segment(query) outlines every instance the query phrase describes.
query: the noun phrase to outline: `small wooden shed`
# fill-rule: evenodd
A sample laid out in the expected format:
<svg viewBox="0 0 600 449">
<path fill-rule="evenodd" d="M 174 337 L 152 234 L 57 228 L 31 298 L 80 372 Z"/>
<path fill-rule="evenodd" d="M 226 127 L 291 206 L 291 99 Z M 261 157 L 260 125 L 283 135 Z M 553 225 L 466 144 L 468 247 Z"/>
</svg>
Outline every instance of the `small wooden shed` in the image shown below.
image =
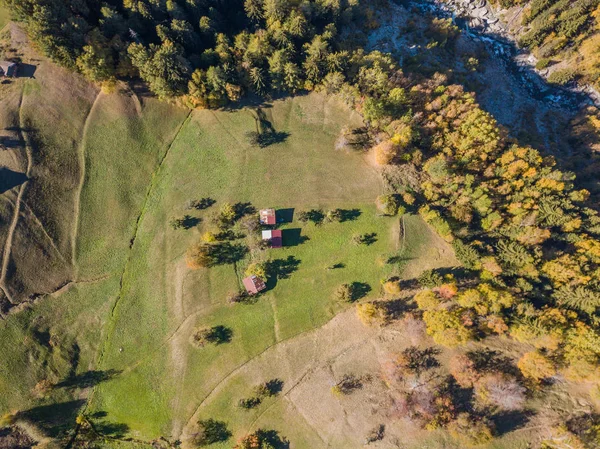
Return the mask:
<svg viewBox="0 0 600 449">
<path fill-rule="evenodd" d="M 266 289 L 266 285 L 263 279 L 255 275 L 253 275 L 243 279 L 243 283 L 246 290 L 250 295 L 255 295 L 262 291 Z"/>
</svg>

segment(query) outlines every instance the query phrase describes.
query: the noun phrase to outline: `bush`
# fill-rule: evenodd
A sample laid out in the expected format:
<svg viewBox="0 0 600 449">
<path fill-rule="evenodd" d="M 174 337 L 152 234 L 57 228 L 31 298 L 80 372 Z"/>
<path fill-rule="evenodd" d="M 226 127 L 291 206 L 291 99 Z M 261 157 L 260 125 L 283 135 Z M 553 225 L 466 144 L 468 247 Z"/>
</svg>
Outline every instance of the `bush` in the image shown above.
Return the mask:
<svg viewBox="0 0 600 449">
<path fill-rule="evenodd" d="M 477 381 L 475 385 L 475 392 L 478 399 L 484 404 L 494 405 L 504 410 L 512 411 L 522 409 L 526 398 L 526 389 L 517 380 L 514 376 L 510 376 L 502 373 L 495 373 L 486 375 Z"/>
<path fill-rule="evenodd" d="M 452 358 L 449 363 L 449 372 L 455 379 L 460 386 L 464 388 L 472 388 L 477 381 L 481 378 L 481 374 L 477 368 L 475 363 L 468 355 L 461 354 Z"/>
<path fill-rule="evenodd" d="M 362 322 L 366 325 L 381 324 L 385 324 L 388 320 L 388 315 L 386 309 L 380 303 L 376 302 L 366 302 L 368 303 L 357 304 L 356 309 L 357 315 Z"/>
<path fill-rule="evenodd" d="M 440 274 L 433 270 L 426 270 L 418 276 L 418 281 L 422 288 L 431 288 L 440 287 L 444 283 L 444 279 Z"/>
<path fill-rule="evenodd" d="M 245 410 L 249 410 L 254 408 L 261 404 L 262 401 L 260 397 L 250 397 L 252 398 L 248 398 L 240 399 L 238 402 L 238 407 L 239 407 Z"/>
<path fill-rule="evenodd" d="M 393 297 L 396 297 L 400 295 L 402 291 L 401 285 L 399 280 L 393 279 L 389 279 L 383 283 L 383 289 L 386 295 Z"/>
<path fill-rule="evenodd" d="M 352 302 L 353 300 L 353 293 L 351 284 L 346 283 L 339 286 L 335 293 L 335 298 L 339 301 L 348 302 Z"/>
<path fill-rule="evenodd" d="M 365 234 L 353 235 L 352 242 L 357 245 L 365 245 L 369 246 L 377 241 L 377 237 L 376 239 L 377 234 L 375 233 L 369 233 Z"/>
<path fill-rule="evenodd" d="M 196 430 L 191 439 L 192 443 L 197 446 L 205 446 L 220 442 L 227 441 L 232 435 L 232 434 L 227 427 L 226 423 L 212 419 L 198 421 Z"/>
<path fill-rule="evenodd" d="M 553 363 L 546 357 L 540 353 L 535 351 L 526 353 L 522 356 L 517 365 L 523 376 L 537 382 L 553 376 L 556 372 Z"/>
<path fill-rule="evenodd" d="M 297 217 L 298 221 L 305 223 L 312 222 L 317 225 L 322 223 L 325 217 L 323 211 L 319 209 L 310 209 L 312 210 L 298 212 Z"/>
<path fill-rule="evenodd" d="M 345 374 L 342 378 L 333 388 L 332 386 L 332 392 L 337 395 L 350 395 L 355 391 L 363 387 L 362 379 L 354 375 L 350 374 Z"/>
<path fill-rule="evenodd" d="M 376 204 L 378 208 L 383 214 L 388 216 L 403 215 L 406 211 L 404 207 L 402 207 L 400 203 L 400 199 L 398 195 L 386 194 L 387 195 L 382 195 L 377 198 Z"/>
<path fill-rule="evenodd" d="M 455 420 L 449 423 L 448 429 L 452 436 L 463 442 L 469 446 L 476 446 L 484 444 L 490 441 L 493 436 L 493 424 L 487 418 L 479 417 L 474 417 L 466 413 L 460 413 Z"/>
<path fill-rule="evenodd" d="M 203 347 L 209 344 L 220 345 L 231 341 L 233 333 L 231 329 L 221 325 L 220 325 L 209 328 L 202 328 L 198 329 L 192 334 L 191 341 L 192 344 L 197 347 Z"/>
<path fill-rule="evenodd" d="M 542 70 L 549 66 L 551 64 L 552 60 L 549 58 L 542 58 L 538 60 L 535 66 L 536 69 L 538 70 Z"/>
<path fill-rule="evenodd" d="M 551 73 L 548 77 L 548 82 L 552 84 L 565 85 L 570 82 L 573 81 L 577 73 L 574 69 L 570 68 L 565 69 L 557 70 Z"/>
<path fill-rule="evenodd" d="M 265 282 L 268 276 L 267 269 L 267 264 L 262 262 L 254 262 L 247 267 L 245 271 L 245 276 L 256 276 L 260 278 Z"/>
</svg>

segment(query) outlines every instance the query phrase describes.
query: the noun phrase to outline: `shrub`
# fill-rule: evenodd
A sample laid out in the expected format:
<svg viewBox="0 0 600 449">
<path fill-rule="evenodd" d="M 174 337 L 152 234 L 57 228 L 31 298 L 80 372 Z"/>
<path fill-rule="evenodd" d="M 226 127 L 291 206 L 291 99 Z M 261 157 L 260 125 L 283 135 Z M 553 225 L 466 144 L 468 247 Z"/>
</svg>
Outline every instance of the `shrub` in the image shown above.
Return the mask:
<svg viewBox="0 0 600 449">
<path fill-rule="evenodd" d="M 402 291 L 401 285 L 399 280 L 393 279 L 389 279 L 383 283 L 383 289 L 386 295 L 393 297 L 396 297 L 400 295 Z"/>
<path fill-rule="evenodd" d="M 575 77 L 577 72 L 571 68 L 567 68 L 565 69 L 557 70 L 551 73 L 548 77 L 548 82 L 553 84 L 564 85 L 572 81 Z"/>
<path fill-rule="evenodd" d="M 440 366 L 440 365 L 436 357 L 441 351 L 434 348 L 427 348 L 422 350 L 415 346 L 410 346 L 404 350 L 396 360 L 396 365 L 402 372 L 414 375 L 418 377 L 424 372 Z"/>
<path fill-rule="evenodd" d="M 517 365 L 523 376 L 537 382 L 550 377 L 556 373 L 553 363 L 546 357 L 540 353 L 535 351 L 526 353 L 522 356 Z"/>
<path fill-rule="evenodd" d="M 238 407 L 239 407 L 245 410 L 249 410 L 254 408 L 261 404 L 262 400 L 258 397 L 253 397 L 249 398 L 244 398 L 239 400 L 238 403 Z"/>
<path fill-rule="evenodd" d="M 191 439 L 192 443 L 197 446 L 205 446 L 220 442 L 227 441 L 232 435 L 228 428 L 226 423 L 212 419 L 198 421 L 196 430 Z"/>
<path fill-rule="evenodd" d="M 466 355 L 461 354 L 452 358 L 449 363 L 449 372 L 455 379 L 460 386 L 464 388 L 472 388 L 477 381 L 481 378 L 481 374 L 478 370 L 474 361 Z"/>
<path fill-rule="evenodd" d="M 328 211 L 326 217 L 327 221 L 332 222 L 339 222 L 343 221 L 344 217 L 343 210 L 341 209 L 335 209 Z"/>
<path fill-rule="evenodd" d="M 365 444 L 370 444 L 375 442 L 380 441 L 384 438 L 385 434 L 385 426 L 382 424 L 377 426 L 369 432 L 365 440 Z"/>
<path fill-rule="evenodd" d="M 352 302 L 353 300 L 353 295 L 352 288 L 351 284 L 346 283 L 339 286 L 335 293 L 335 298 L 340 301 L 347 302 Z"/>
<path fill-rule="evenodd" d="M 405 212 L 405 208 L 400 205 L 400 200 L 398 196 L 390 194 L 385 194 L 387 195 L 382 195 L 377 198 L 376 204 L 378 208 L 383 214 L 388 216 L 403 215 Z"/>
<path fill-rule="evenodd" d="M 377 234 L 375 233 L 369 233 L 365 234 L 353 235 L 352 242 L 357 245 L 365 245 L 369 246 L 377 241 L 377 237 L 376 239 Z"/>
<path fill-rule="evenodd" d="M 297 217 L 298 221 L 305 223 L 310 221 L 317 225 L 322 223 L 325 217 L 323 211 L 319 209 L 310 209 L 312 210 L 298 212 Z"/>
<path fill-rule="evenodd" d="M 493 424 L 487 418 L 470 416 L 468 413 L 460 413 L 455 420 L 449 423 L 448 429 L 452 436 L 469 446 L 476 446 L 484 444 L 490 441 L 493 436 Z"/>
<path fill-rule="evenodd" d="M 247 302 L 250 298 L 250 297 L 247 292 L 242 292 L 236 291 L 238 292 L 233 292 L 228 294 L 227 298 L 227 302 L 230 303 L 240 303 Z"/>
<path fill-rule="evenodd" d="M 350 374 L 345 374 L 340 381 L 339 380 L 333 388 L 332 386 L 332 392 L 337 395 L 347 395 L 351 394 L 355 391 L 363 387 L 362 379 L 354 375 Z"/>
<path fill-rule="evenodd" d="M 381 166 L 391 164 L 397 154 L 396 148 L 394 144 L 389 140 L 385 140 L 374 147 L 374 155 L 376 163 Z"/>
<path fill-rule="evenodd" d="M 230 342 L 232 338 L 233 333 L 231 329 L 221 325 L 220 325 L 209 328 L 202 328 L 198 329 L 192 334 L 191 341 L 192 344 L 197 347 L 203 347 L 209 344 L 217 345 Z"/>
<path fill-rule="evenodd" d="M 381 324 L 385 324 L 388 320 L 388 315 L 386 309 L 380 303 L 376 302 L 366 302 L 368 303 L 357 304 L 356 309 L 357 315 L 362 322 L 366 325 Z"/>
<path fill-rule="evenodd" d="M 245 276 L 256 276 L 262 279 L 262 280 L 266 280 L 268 276 L 267 269 L 267 264 L 262 262 L 254 262 L 247 267 L 245 271 Z"/>
<path fill-rule="evenodd" d="M 471 269 L 480 269 L 481 267 L 480 256 L 476 249 L 470 245 L 463 243 L 460 239 L 455 239 L 452 243 L 453 248 L 455 252 L 456 257 L 466 268 Z"/>
<path fill-rule="evenodd" d="M 514 376 L 510 376 L 502 373 L 495 373 L 484 376 L 475 383 L 475 392 L 479 400 L 484 404 L 494 405 L 504 410 L 518 410 L 522 408 L 525 402 L 525 398 L 526 389 L 517 380 Z"/>
<path fill-rule="evenodd" d="M 538 60 L 535 66 L 536 69 L 538 70 L 542 70 L 549 66 L 551 62 L 552 62 L 550 58 L 542 58 Z"/>
<path fill-rule="evenodd" d="M 440 287 L 444 282 L 443 278 L 440 274 L 433 270 L 427 270 L 419 275 L 418 280 L 419 284 L 424 288 L 431 288 Z"/>
</svg>

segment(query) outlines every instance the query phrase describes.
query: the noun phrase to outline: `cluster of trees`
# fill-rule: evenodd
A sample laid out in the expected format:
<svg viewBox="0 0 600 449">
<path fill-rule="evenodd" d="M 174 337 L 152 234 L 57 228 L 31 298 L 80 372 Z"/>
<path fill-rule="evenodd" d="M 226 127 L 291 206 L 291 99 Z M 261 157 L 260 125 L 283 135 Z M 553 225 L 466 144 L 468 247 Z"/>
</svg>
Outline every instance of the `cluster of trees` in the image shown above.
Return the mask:
<svg viewBox="0 0 600 449">
<path fill-rule="evenodd" d="M 411 166 L 421 174 L 420 186 L 410 195 L 420 200 L 419 214 L 447 241 L 453 245 L 458 258 L 471 273 L 471 284 L 480 283 L 475 287 L 465 288 L 454 279 L 423 291 L 415 298 L 430 333 L 438 343 L 452 346 L 493 334 L 505 334 L 537 346 L 539 354 L 575 378 L 597 378 L 600 359 L 600 337 L 597 328 L 600 299 L 600 215 L 586 205 L 589 192 L 575 188 L 575 175 L 557 168 L 553 159 L 511 140 L 490 115 L 479 108 L 472 96 L 456 85 L 447 86 L 444 75 L 417 83 L 394 69 L 374 93 L 362 88 L 362 105 L 369 103 L 371 95 L 385 98 L 396 89 L 405 89 L 405 108 L 400 110 L 384 109 L 372 124 L 372 132 L 380 140 L 373 150 L 376 154 L 384 143 L 393 154 L 385 164 Z M 393 213 L 388 197 L 377 201 Z M 407 128 L 411 129 L 411 141 L 402 138 Z M 376 305 L 372 305 L 368 313 L 377 317 Z"/>
<path fill-rule="evenodd" d="M 582 64 L 568 64 L 572 66 L 578 65 L 578 70 L 569 69 L 558 71 L 551 77 L 550 81 L 562 84 L 572 80 L 576 75 L 584 75 L 586 82 L 598 83 L 600 78 L 598 46 L 598 37 L 593 31 L 597 29 L 600 10 L 600 3 L 596 0 L 561 0 L 557 1 L 543 0 L 532 0 L 523 17 L 523 23 L 530 29 L 519 38 L 519 45 L 533 49 L 538 57 L 548 61 L 550 57 L 558 60 L 567 59 L 573 54 L 571 47 L 575 46 L 581 56 L 576 60 Z"/>
<path fill-rule="evenodd" d="M 289 447 L 289 441 L 285 438 L 280 436 L 277 431 L 260 429 L 247 435 L 240 440 L 234 448 L 235 449 L 274 449 L 278 448 Z"/>
<path fill-rule="evenodd" d="M 283 387 L 283 381 L 279 379 L 270 379 L 272 380 L 257 385 L 253 390 L 253 395 L 247 398 L 243 398 L 238 401 L 238 406 L 243 409 L 247 410 L 255 408 L 263 402 L 267 398 L 277 396 L 281 391 Z"/>
<path fill-rule="evenodd" d="M 361 2 L 357 0 L 234 0 L 226 2 L 218 0 L 110 0 L 103 2 L 92 0 L 3 0 L 11 9 L 15 17 L 25 22 L 31 37 L 41 50 L 60 64 L 79 71 L 92 81 L 103 82 L 138 76 L 147 82 L 154 93 L 162 97 L 186 97 L 191 106 L 217 107 L 231 100 L 237 100 L 247 90 L 263 93 L 273 90 L 291 93 L 317 85 L 327 76 L 339 79 L 350 67 L 353 56 L 348 50 L 357 40 L 351 30 L 365 25 L 364 17 L 371 17 L 376 2 Z"/>
<path fill-rule="evenodd" d="M 473 97 L 456 86 L 447 87 L 430 82 L 419 94 L 427 93 L 428 99 L 423 104 L 426 114 L 420 124 L 428 150 L 418 164 L 413 158 L 412 163 L 422 167 L 425 174 L 421 192 L 427 204 L 418 211 L 446 240 L 452 243 L 460 260 L 478 275 L 480 284 L 475 288 L 461 289 L 451 285 L 422 292 L 416 298 L 430 332 L 439 343 L 453 345 L 490 333 L 511 335 L 517 339 L 535 344 L 541 352 L 579 376 L 595 376 L 600 356 L 600 336 L 595 328 L 600 304 L 600 217 L 596 211 L 586 206 L 588 191 L 575 189 L 575 175 L 557 169 L 552 158 L 544 158 L 534 149 L 519 146 L 508 138 L 492 118 L 475 104 Z"/>
<path fill-rule="evenodd" d="M 256 209 L 249 203 L 238 203 L 234 204 L 224 203 L 219 210 L 214 212 L 209 219 L 209 223 L 213 228 L 204 233 L 201 240 L 189 248 L 186 255 L 187 265 L 193 269 L 213 267 L 217 265 L 232 264 L 242 259 L 248 253 L 249 248 L 238 240 L 246 236 L 240 230 L 252 232 L 258 229 L 259 225 Z M 189 206 L 196 209 L 206 209 L 208 203 L 202 202 Z"/>
</svg>

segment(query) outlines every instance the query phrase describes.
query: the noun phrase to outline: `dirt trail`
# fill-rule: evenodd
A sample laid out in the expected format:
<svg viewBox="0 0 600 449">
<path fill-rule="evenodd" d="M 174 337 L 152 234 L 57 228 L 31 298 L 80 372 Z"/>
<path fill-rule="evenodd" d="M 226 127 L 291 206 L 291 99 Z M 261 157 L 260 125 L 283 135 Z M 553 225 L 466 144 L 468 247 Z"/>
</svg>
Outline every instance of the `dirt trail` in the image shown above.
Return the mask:
<svg viewBox="0 0 600 449">
<path fill-rule="evenodd" d="M 81 198 L 81 194 L 84 186 L 86 173 L 86 160 L 85 151 L 91 119 L 103 95 L 102 91 L 99 91 L 92 105 L 89 110 L 85 120 L 82 132 L 81 139 L 78 149 L 78 153 L 80 170 L 80 180 L 75 194 L 74 203 L 74 214 L 72 235 L 71 239 L 72 251 L 71 261 L 75 279 L 78 273 L 77 258 L 77 240 L 80 221 Z"/>
<path fill-rule="evenodd" d="M 10 294 L 9 290 L 6 286 L 6 277 L 12 249 L 12 242 L 15 230 L 17 226 L 21 212 L 20 208 L 23 196 L 28 185 L 33 163 L 32 151 L 28 141 L 28 138 L 24 130 L 25 129 L 22 109 L 24 97 L 24 89 L 22 86 L 18 107 L 19 124 L 17 128 L 20 140 L 24 143 L 27 161 L 26 175 L 28 179 L 20 186 L 15 204 L 13 216 L 8 232 L 3 253 L 0 275 L 0 285 L 7 299 L 14 304 L 14 300 Z"/>
<path fill-rule="evenodd" d="M 169 341 L 170 365 L 171 376 L 174 382 L 182 382 L 185 376 L 187 364 L 187 348 L 189 344 L 185 336 L 189 334 L 194 324 L 193 320 L 186 320 L 184 304 L 183 301 L 185 277 L 188 272 L 184 260 L 182 260 L 176 265 L 174 278 L 175 286 L 175 292 L 173 300 L 168 300 L 173 315 L 176 321 L 182 323 L 177 331 Z M 171 434 L 173 438 L 180 435 L 184 424 L 181 420 L 173 419 Z M 177 411 L 181 404 L 181 397 L 182 389 L 177 389 L 175 396 L 170 403 L 173 410 Z"/>
</svg>

